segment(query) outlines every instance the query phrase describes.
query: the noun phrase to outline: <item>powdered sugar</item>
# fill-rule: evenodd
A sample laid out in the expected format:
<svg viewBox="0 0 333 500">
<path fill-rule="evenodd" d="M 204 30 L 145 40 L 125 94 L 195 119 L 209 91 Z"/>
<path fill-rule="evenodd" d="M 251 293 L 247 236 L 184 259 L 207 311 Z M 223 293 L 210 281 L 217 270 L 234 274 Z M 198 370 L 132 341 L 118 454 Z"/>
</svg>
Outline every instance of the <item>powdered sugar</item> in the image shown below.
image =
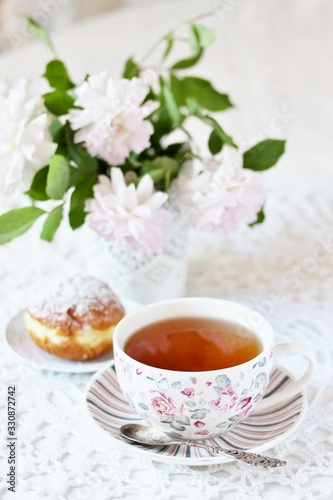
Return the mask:
<svg viewBox="0 0 333 500">
<path fill-rule="evenodd" d="M 41 299 L 28 307 L 28 311 L 35 317 L 41 320 L 46 320 L 50 325 L 59 326 L 63 328 L 70 329 L 86 328 L 92 325 L 97 326 L 108 322 L 116 324 L 124 314 L 124 310 L 117 297 L 107 284 L 96 278 L 89 276 L 85 276 L 75 275 L 67 281 L 61 283 L 53 290 L 43 295 Z"/>
</svg>

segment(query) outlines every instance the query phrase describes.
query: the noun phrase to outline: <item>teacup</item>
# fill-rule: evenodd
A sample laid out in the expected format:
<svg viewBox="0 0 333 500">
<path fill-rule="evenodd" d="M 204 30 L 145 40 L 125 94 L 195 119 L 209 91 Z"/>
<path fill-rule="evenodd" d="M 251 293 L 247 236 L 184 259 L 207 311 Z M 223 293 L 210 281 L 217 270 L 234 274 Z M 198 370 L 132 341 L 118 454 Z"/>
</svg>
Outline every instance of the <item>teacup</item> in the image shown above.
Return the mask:
<svg viewBox="0 0 333 500">
<path fill-rule="evenodd" d="M 113 339 L 115 363 L 119 384 L 124 394 L 135 411 L 139 415 L 150 425 L 168 434 L 181 439 L 201 439 L 223 434 L 243 420 L 255 410 L 262 411 L 271 406 L 280 404 L 293 397 L 303 389 L 312 377 L 315 361 L 313 354 L 304 346 L 293 343 L 274 345 L 274 332 L 270 323 L 260 314 L 244 305 L 219 299 L 194 297 L 163 301 L 148 305 L 127 316 L 116 326 Z M 225 368 L 201 371 L 188 371 L 172 370 L 149 365 L 134 359 L 125 352 L 128 341 L 135 333 L 146 326 L 174 318 L 206 318 L 234 325 L 236 330 L 250 330 L 259 342 L 260 348 L 259 354 L 245 362 Z M 298 380 L 292 378 L 280 391 L 264 395 L 276 360 L 289 353 L 299 353 L 308 360 L 307 370 Z M 256 327 L 250 326 L 254 314 L 256 318 Z M 160 334 L 156 324 L 156 335 Z"/>
</svg>

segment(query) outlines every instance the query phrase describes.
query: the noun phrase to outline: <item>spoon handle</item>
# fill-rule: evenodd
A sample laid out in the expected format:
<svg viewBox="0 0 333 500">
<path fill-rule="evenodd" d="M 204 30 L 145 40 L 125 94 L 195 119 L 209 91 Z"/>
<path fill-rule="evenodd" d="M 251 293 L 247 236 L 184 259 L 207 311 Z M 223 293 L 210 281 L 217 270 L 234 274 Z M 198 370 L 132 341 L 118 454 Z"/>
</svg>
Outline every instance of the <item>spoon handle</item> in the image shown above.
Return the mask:
<svg viewBox="0 0 333 500">
<path fill-rule="evenodd" d="M 183 443 L 189 445 L 203 448 L 215 454 L 223 454 L 231 457 L 235 459 L 243 462 L 249 465 L 254 466 L 265 468 L 271 468 L 283 466 L 287 464 L 287 462 L 282 460 L 261 455 L 250 452 L 247 452 L 239 450 L 231 450 L 218 447 L 211 446 L 206 444 L 195 441 L 187 441 Z"/>
</svg>

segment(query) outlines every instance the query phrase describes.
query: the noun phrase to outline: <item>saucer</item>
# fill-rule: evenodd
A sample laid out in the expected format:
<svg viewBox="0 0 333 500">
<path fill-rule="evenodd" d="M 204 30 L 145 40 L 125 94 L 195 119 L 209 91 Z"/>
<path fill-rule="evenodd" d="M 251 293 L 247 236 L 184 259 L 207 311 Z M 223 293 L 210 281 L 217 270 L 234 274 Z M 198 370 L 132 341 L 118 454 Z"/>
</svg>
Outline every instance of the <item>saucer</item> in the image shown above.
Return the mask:
<svg viewBox="0 0 333 500">
<path fill-rule="evenodd" d="M 88 412 L 94 423 L 104 430 L 109 437 L 114 438 L 131 448 L 155 461 L 167 463 L 196 466 L 212 464 L 221 464 L 231 462 L 235 459 L 221 455 L 213 455 L 205 449 L 181 445 L 157 446 L 147 446 L 130 442 L 120 434 L 119 429 L 124 423 L 145 423 L 134 411 L 125 398 L 119 386 L 113 361 L 108 366 L 103 368 L 92 377 L 87 386 L 85 394 L 85 399 Z M 289 436 L 296 429 L 303 419 L 307 405 L 305 393 L 301 391 L 298 395 L 282 404 L 273 406 L 261 412 L 259 403 L 258 409 L 225 435 L 205 440 L 207 444 L 221 447 L 245 450 L 259 453 L 271 448 Z M 278 366 L 273 370 L 266 393 L 272 393 L 280 391 L 294 377 L 282 367 Z"/>
<path fill-rule="evenodd" d="M 108 364 L 113 358 L 113 351 L 112 349 L 103 355 L 94 359 L 83 361 L 74 361 L 65 359 L 52 355 L 38 347 L 31 339 L 26 329 L 24 322 L 24 311 L 20 311 L 9 323 L 6 330 L 5 339 L 9 348 L 23 360 L 36 368 L 49 370 L 57 372 L 78 373 L 88 373 L 96 371 Z M 143 306 L 136 301 L 128 299 L 122 299 L 126 314 L 130 313 Z"/>
</svg>

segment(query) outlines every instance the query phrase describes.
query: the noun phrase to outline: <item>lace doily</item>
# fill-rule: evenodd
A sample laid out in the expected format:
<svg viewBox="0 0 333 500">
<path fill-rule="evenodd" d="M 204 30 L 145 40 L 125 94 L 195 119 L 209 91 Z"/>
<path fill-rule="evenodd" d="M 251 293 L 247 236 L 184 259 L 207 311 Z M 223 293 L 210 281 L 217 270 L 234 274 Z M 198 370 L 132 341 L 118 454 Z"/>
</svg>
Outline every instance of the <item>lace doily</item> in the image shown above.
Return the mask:
<svg viewBox="0 0 333 500">
<path fill-rule="evenodd" d="M 17 494 L 10 493 L 4 480 L 0 487 L 1 499 L 65 500 L 156 499 L 166 500 L 233 499 L 329 499 L 333 490 L 333 399 L 332 364 L 333 338 L 331 329 L 333 324 L 333 198 L 325 192 L 308 192 L 271 194 L 266 209 L 267 219 L 265 224 L 244 232 L 229 241 L 219 241 L 215 238 L 203 238 L 193 234 L 191 238 L 187 295 L 202 295 L 233 299 L 246 303 L 265 314 L 276 328 L 277 341 L 293 341 L 305 343 L 316 353 L 318 364 L 315 375 L 307 391 L 309 404 L 304 420 L 292 435 L 267 453 L 287 460 L 289 465 L 280 469 L 263 471 L 236 463 L 195 467 L 155 463 L 138 455 L 129 448 L 105 438 L 105 434 L 90 421 L 84 408 L 83 391 L 90 377 L 86 374 L 69 374 L 38 371 L 23 363 L 1 343 L 0 374 L 2 382 L 2 396 L 0 401 L 1 459 L 3 475 L 7 468 L 6 431 L 6 385 L 16 385 L 18 410 L 18 467 Z M 67 233 L 65 228 L 63 235 L 53 246 L 39 241 L 28 234 L 0 249 L 0 326 L 3 333 L 12 316 L 25 307 L 27 301 L 45 285 L 81 270 L 84 260 L 84 235 Z"/>
</svg>

